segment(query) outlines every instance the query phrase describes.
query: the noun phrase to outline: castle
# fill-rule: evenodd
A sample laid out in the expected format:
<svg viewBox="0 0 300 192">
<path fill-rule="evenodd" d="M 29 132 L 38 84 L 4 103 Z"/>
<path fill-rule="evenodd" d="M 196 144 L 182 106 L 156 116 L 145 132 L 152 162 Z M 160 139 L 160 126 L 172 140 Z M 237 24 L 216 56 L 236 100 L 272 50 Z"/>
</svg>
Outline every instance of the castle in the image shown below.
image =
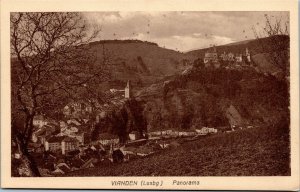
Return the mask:
<svg viewBox="0 0 300 192">
<path fill-rule="evenodd" d="M 233 62 L 240 63 L 244 62 L 249 64 L 251 61 L 251 55 L 248 49 L 249 48 L 246 48 L 244 54 L 236 54 L 230 53 L 232 52 L 227 53 L 224 51 L 219 57 L 221 58 L 218 58 L 218 56 L 215 45 L 213 48 L 211 48 L 206 52 L 205 53 L 203 61 L 205 65 L 205 66 L 209 66 L 210 64 L 211 63 L 215 65 L 216 66 L 220 66 L 219 61 L 229 61 Z"/>
<path fill-rule="evenodd" d="M 209 62 L 218 62 L 218 57 L 217 53 L 216 48 L 217 47 L 213 46 L 213 50 L 210 50 L 205 53 L 204 61 L 204 65 L 205 64 Z"/>
</svg>

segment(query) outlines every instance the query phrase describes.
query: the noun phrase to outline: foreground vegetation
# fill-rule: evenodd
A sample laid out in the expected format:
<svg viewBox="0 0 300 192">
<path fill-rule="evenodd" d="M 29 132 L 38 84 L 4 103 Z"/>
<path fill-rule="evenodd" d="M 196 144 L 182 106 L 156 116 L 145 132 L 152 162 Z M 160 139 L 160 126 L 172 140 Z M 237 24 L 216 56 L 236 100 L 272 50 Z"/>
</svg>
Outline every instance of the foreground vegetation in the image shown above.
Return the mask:
<svg viewBox="0 0 300 192">
<path fill-rule="evenodd" d="M 290 155 L 289 126 L 285 122 L 281 124 L 255 128 L 240 130 L 228 133 L 221 133 L 197 140 L 183 143 L 179 146 L 167 149 L 161 153 L 148 157 L 132 160 L 126 163 L 106 165 L 94 168 L 86 169 L 74 172 L 70 172 L 67 176 L 269 176 L 280 175 L 285 176 L 291 174 L 290 165 Z"/>
</svg>

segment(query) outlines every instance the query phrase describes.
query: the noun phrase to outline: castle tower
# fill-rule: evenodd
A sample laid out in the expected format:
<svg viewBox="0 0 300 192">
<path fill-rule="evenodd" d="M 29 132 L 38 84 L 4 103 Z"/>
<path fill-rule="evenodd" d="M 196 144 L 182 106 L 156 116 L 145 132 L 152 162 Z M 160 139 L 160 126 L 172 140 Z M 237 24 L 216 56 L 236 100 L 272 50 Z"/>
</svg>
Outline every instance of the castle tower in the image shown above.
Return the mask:
<svg viewBox="0 0 300 192">
<path fill-rule="evenodd" d="M 251 56 L 249 51 L 247 47 L 246 50 L 246 54 L 247 62 L 251 62 Z"/>
<path fill-rule="evenodd" d="M 130 88 L 131 90 L 130 82 L 128 79 L 127 84 L 125 88 L 125 98 L 130 98 L 131 96 L 131 92 Z"/>
<path fill-rule="evenodd" d="M 216 52 L 216 47 L 217 46 L 213 45 L 213 52 L 216 53 L 217 51 Z"/>
</svg>

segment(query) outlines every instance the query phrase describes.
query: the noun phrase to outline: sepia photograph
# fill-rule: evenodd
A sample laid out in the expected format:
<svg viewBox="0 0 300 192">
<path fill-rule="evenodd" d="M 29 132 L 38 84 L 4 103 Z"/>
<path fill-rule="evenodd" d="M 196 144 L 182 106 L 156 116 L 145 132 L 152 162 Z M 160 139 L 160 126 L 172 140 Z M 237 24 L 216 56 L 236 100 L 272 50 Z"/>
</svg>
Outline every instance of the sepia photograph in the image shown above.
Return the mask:
<svg viewBox="0 0 300 192">
<path fill-rule="evenodd" d="M 291 117 L 291 86 L 295 86 L 295 82 L 291 83 L 292 66 L 300 63 L 291 63 L 291 14 L 289 10 L 244 11 L 178 10 L 145 10 L 57 11 L 9 11 L 9 54 L 6 66 L 10 72 L 7 95 L 10 108 L 5 111 L 1 106 L 1 111 L 10 117 L 7 125 L 8 157 L 10 178 L 28 178 L 45 177 L 57 180 L 68 178 L 100 178 L 111 177 L 109 188 L 118 187 L 125 188 L 139 186 L 150 188 L 163 189 L 165 180 L 156 178 L 170 177 L 173 188 L 191 186 L 197 189 L 201 184 L 201 177 L 249 177 L 292 176 Z M 136 177 L 153 179 L 135 180 Z M 177 178 L 191 178 L 181 180 Z"/>
</svg>

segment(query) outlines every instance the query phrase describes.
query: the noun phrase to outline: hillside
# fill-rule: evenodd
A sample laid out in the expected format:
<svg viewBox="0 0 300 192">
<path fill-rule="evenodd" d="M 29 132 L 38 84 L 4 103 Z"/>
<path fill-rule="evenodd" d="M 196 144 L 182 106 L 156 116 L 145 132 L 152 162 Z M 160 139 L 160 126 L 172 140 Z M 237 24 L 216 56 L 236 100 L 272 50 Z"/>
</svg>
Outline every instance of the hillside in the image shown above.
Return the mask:
<svg viewBox="0 0 300 192">
<path fill-rule="evenodd" d="M 249 68 L 242 70 L 228 70 L 223 68 L 213 69 L 197 67 L 193 67 L 189 72 L 184 74 L 175 76 L 168 80 L 153 85 L 140 91 L 136 95 L 136 99 L 142 103 L 144 110 L 144 115 L 148 124 L 148 129 L 152 130 L 173 128 L 176 129 L 192 129 L 203 126 L 222 126 L 237 125 L 260 124 L 268 124 L 274 122 L 282 117 L 288 119 L 289 113 L 289 101 L 288 90 L 285 82 L 277 79 L 273 76 L 267 76 L 256 72 L 253 68 Z"/>
<path fill-rule="evenodd" d="M 168 49 L 163 48 L 154 43 L 140 41 L 138 40 L 107 40 L 105 41 L 93 42 L 87 48 L 97 56 L 93 65 L 101 67 L 102 65 L 106 66 L 110 74 L 110 86 L 119 87 L 123 86 L 123 84 L 129 80 L 136 86 L 147 86 L 163 78 L 164 76 L 173 75 L 180 72 L 186 68 L 188 64 L 188 60 L 193 60 L 193 56 L 188 55 Z"/>
<path fill-rule="evenodd" d="M 161 152 L 148 157 L 135 159 L 121 164 L 103 164 L 98 167 L 71 172 L 65 176 L 287 176 L 291 174 L 289 149 L 290 147 L 288 125 L 283 123 L 275 126 L 265 127 L 265 126 L 228 133 L 222 133 L 214 135 L 194 141 L 183 143 L 172 147 Z"/>
<path fill-rule="evenodd" d="M 177 130 L 193 130 L 204 126 L 215 127 L 227 127 L 235 125 L 239 126 L 256 125 L 268 125 L 276 123 L 279 119 L 285 119 L 287 125 L 289 122 L 289 95 L 287 86 L 285 81 L 280 80 L 271 75 L 266 75 L 259 73 L 253 68 L 249 67 L 242 70 L 234 70 L 222 68 L 204 68 L 200 66 L 195 66 L 190 68 L 189 72 L 185 72 L 180 75 L 176 75 L 166 78 L 162 81 L 151 85 L 136 92 L 134 98 L 126 101 L 119 106 L 114 108 L 100 123 L 96 125 L 96 132 L 92 133 L 97 136 L 97 133 L 106 131 L 117 134 L 122 141 L 126 140 L 127 134 L 132 131 L 136 130 L 142 133 L 158 130 L 170 129 Z"/>
</svg>

